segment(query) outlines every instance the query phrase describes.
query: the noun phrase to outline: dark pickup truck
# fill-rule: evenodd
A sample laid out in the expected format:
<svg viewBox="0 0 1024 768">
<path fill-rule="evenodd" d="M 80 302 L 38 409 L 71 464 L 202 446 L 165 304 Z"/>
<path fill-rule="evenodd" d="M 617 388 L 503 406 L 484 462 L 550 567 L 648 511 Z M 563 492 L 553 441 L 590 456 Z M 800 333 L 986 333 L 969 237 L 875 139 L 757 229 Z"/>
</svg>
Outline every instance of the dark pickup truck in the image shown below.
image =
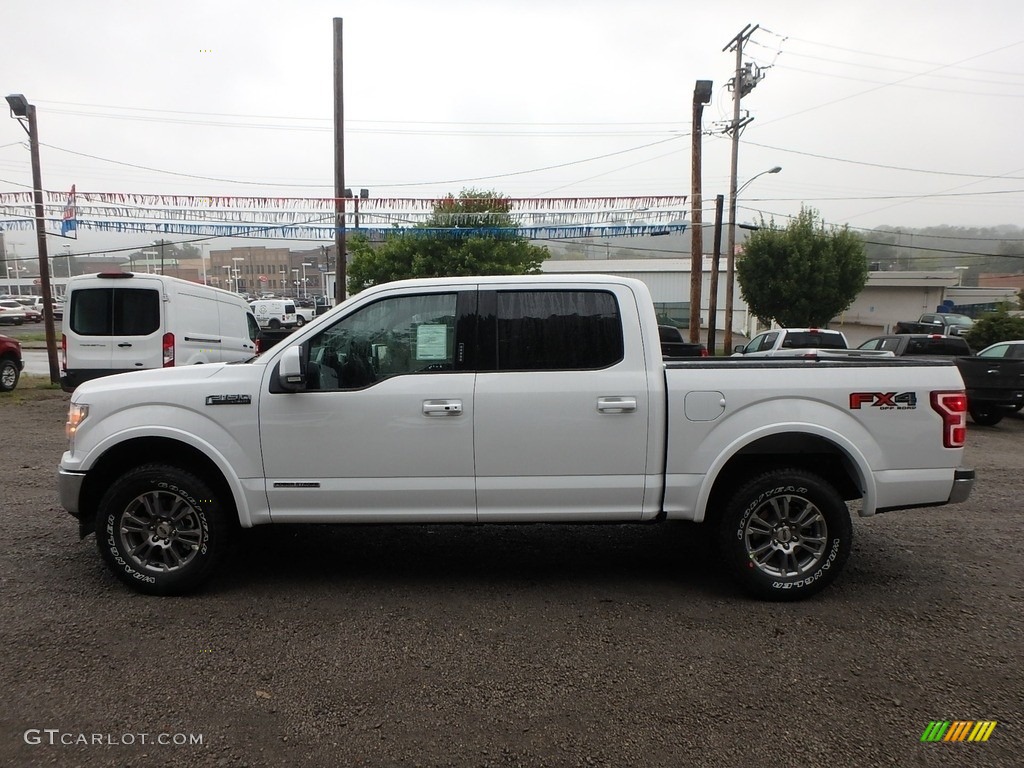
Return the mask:
<svg viewBox="0 0 1024 768">
<path fill-rule="evenodd" d="M 891 351 L 895 357 L 907 356 L 943 358 L 971 355 L 971 350 L 966 340 L 958 336 L 948 336 L 939 334 L 908 333 L 881 336 L 870 339 L 859 346 L 858 349 Z"/>
<path fill-rule="evenodd" d="M 975 423 L 986 426 L 996 425 L 1010 410 L 1019 410 L 1024 403 L 1024 341 L 997 343 L 983 350 L 977 356 L 973 356 L 966 340 L 959 336 L 947 336 L 936 334 L 894 334 L 872 338 L 858 348 L 869 350 L 889 350 L 896 356 L 912 356 L 918 358 L 954 358 L 966 388 L 970 416 Z"/>
<path fill-rule="evenodd" d="M 667 360 L 690 357 L 705 357 L 709 355 L 706 348 L 702 343 L 690 342 L 685 340 L 680 329 L 670 325 L 659 325 L 658 327 L 663 359 Z"/>
<path fill-rule="evenodd" d="M 894 330 L 894 334 L 923 333 L 950 335 L 964 335 L 970 330 L 974 323 L 973 319 L 965 315 L 949 313 L 936 313 L 923 313 L 916 322 L 897 322 Z"/>
<path fill-rule="evenodd" d="M 966 387 L 969 412 L 973 421 L 978 424 L 988 426 L 997 424 L 1005 415 L 1024 406 L 1024 340 L 1001 342 L 991 345 L 972 357 L 959 357 L 956 362 Z"/>
</svg>

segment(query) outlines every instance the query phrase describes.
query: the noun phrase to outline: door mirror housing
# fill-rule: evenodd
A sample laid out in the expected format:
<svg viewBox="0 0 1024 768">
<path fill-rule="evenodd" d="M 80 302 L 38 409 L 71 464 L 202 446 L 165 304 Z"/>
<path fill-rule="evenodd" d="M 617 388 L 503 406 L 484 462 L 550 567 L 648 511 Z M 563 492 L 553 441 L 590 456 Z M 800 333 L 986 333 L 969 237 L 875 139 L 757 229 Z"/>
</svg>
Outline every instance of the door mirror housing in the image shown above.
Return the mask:
<svg viewBox="0 0 1024 768">
<path fill-rule="evenodd" d="M 739 353 L 741 354 L 745 352 L 746 346 L 742 344 L 738 344 L 740 345 L 735 345 L 733 349 L 734 353 Z"/>
<path fill-rule="evenodd" d="M 307 362 L 305 345 L 300 344 L 288 347 L 281 357 L 278 368 L 278 382 L 281 388 L 286 391 L 299 392 L 304 391 L 306 387 L 306 374 Z"/>
</svg>

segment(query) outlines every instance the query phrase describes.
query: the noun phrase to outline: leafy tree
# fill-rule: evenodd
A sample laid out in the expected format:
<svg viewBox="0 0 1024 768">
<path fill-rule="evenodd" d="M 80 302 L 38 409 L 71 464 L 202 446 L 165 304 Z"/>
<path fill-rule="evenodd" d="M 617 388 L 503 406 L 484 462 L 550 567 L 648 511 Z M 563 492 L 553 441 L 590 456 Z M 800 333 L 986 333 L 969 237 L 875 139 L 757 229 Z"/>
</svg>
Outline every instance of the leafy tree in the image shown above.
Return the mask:
<svg viewBox="0 0 1024 768">
<path fill-rule="evenodd" d="M 355 237 L 350 242 L 351 259 L 347 269 L 349 295 L 353 295 L 370 286 L 393 280 L 418 277 L 526 274 L 540 272 L 540 265 L 548 256 L 548 249 L 530 244 L 526 238 L 490 231 L 496 228 L 510 228 L 515 226 L 507 199 L 495 191 L 462 190 L 458 198 L 449 195 L 435 205 L 431 218 L 418 228 L 444 231 L 432 232 L 400 232 L 380 245 L 371 245 L 365 238 Z"/>
<path fill-rule="evenodd" d="M 979 351 L 992 344 L 1002 341 L 1024 339 L 1024 317 L 1011 316 L 1006 307 L 1002 307 L 996 311 L 986 315 L 976 322 L 966 336 L 968 343 L 974 351 Z"/>
<path fill-rule="evenodd" d="M 743 256 L 737 262 L 737 275 L 742 294 L 754 314 L 764 322 L 776 321 L 784 327 L 823 326 L 850 306 L 867 281 L 868 272 L 862 240 L 846 227 L 830 230 L 820 221 L 818 211 L 802 207 L 800 214 L 783 229 L 776 226 L 773 219 L 766 225 L 762 217 L 761 226 L 746 242 Z"/>
</svg>

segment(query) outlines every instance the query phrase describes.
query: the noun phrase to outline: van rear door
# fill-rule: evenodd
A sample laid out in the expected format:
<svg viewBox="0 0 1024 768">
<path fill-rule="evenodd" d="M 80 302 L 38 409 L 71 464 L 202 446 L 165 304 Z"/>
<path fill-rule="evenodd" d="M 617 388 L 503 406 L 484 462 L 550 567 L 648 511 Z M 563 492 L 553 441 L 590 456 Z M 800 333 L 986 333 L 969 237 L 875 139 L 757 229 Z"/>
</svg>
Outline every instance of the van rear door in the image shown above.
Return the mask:
<svg viewBox="0 0 1024 768">
<path fill-rule="evenodd" d="M 163 353 L 161 333 L 161 294 L 158 287 L 145 288 L 96 285 L 77 289 L 72 292 L 68 319 L 66 323 L 68 340 L 67 370 L 94 369 L 116 372 L 163 367 Z"/>
</svg>

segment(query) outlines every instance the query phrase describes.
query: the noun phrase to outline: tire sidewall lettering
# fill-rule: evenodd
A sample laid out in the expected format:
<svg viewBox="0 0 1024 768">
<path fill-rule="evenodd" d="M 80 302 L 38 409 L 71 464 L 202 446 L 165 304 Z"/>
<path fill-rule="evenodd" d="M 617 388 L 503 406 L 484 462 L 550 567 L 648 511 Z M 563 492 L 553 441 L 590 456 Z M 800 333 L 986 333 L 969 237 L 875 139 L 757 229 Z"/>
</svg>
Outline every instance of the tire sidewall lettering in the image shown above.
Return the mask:
<svg viewBox="0 0 1024 768">
<path fill-rule="evenodd" d="M 139 569 L 122 550 L 116 531 L 121 518 L 128 508 L 125 503 L 117 503 L 113 511 L 105 513 L 103 528 L 103 545 L 110 557 L 112 569 L 123 573 L 134 581 L 155 586 L 178 578 L 179 574 L 166 574 L 150 575 Z M 140 493 L 155 489 L 178 495 L 191 506 L 198 518 L 202 534 L 199 548 L 196 553 L 196 560 L 204 558 L 210 553 L 210 527 L 206 509 L 191 492 L 177 484 L 159 480 L 147 482 L 148 488 L 139 488 Z M 193 567 L 200 566 L 197 561 Z"/>
</svg>

